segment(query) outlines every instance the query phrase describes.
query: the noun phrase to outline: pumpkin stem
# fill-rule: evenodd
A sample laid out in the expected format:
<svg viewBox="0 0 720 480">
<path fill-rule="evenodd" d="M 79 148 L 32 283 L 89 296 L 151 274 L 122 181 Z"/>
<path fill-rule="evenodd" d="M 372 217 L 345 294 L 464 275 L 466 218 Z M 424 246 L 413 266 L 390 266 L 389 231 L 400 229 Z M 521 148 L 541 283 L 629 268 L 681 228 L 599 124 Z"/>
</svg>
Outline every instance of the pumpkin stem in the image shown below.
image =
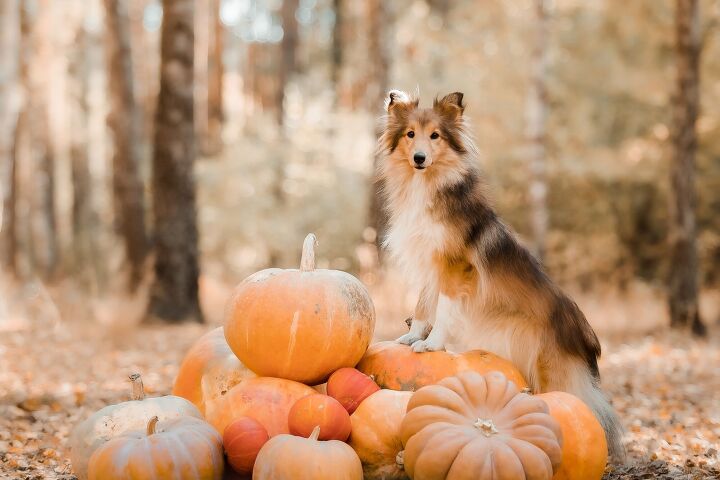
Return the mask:
<svg viewBox="0 0 720 480">
<path fill-rule="evenodd" d="M 132 400 L 144 400 L 145 396 L 143 384 L 140 373 L 134 373 L 129 375 L 129 379 L 132 384 Z"/>
<path fill-rule="evenodd" d="M 396 464 L 400 469 L 404 469 L 404 450 L 400 450 L 396 456 L 395 460 Z"/>
<path fill-rule="evenodd" d="M 147 436 L 150 436 L 156 433 L 156 424 L 157 424 L 159 420 L 158 416 L 154 416 L 148 421 L 146 432 Z"/>
<path fill-rule="evenodd" d="M 318 439 L 320 432 L 320 426 L 318 425 L 319 426 L 315 426 L 312 432 L 308 438 L 308 439 L 313 440 L 318 440 Z"/>
<path fill-rule="evenodd" d="M 478 418 L 476 422 L 472 425 L 479 429 L 486 437 L 490 437 L 492 435 L 499 433 L 492 420 L 493 419 L 482 419 Z"/>
<path fill-rule="evenodd" d="M 317 239 L 314 233 L 309 233 L 306 237 L 304 241 L 302 250 L 300 267 L 300 271 L 303 272 L 313 271 L 315 268 L 315 253 L 314 248 L 317 244 Z"/>
</svg>

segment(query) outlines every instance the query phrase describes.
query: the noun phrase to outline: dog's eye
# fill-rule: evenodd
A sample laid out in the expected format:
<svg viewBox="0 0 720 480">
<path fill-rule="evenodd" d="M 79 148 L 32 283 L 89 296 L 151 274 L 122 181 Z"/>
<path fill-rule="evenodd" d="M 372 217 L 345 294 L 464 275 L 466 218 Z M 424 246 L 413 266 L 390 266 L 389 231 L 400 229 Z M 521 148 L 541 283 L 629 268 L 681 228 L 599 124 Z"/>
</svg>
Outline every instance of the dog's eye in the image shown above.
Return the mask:
<svg viewBox="0 0 720 480">
<path fill-rule="evenodd" d="M 437 132 L 433 132 L 430 137 L 430 138 L 434 140 L 435 139 L 439 138 L 439 133 Z"/>
<path fill-rule="evenodd" d="M 409 138 L 413 138 L 415 135 L 414 131 L 409 131 L 407 134 L 407 135 Z"/>
</svg>

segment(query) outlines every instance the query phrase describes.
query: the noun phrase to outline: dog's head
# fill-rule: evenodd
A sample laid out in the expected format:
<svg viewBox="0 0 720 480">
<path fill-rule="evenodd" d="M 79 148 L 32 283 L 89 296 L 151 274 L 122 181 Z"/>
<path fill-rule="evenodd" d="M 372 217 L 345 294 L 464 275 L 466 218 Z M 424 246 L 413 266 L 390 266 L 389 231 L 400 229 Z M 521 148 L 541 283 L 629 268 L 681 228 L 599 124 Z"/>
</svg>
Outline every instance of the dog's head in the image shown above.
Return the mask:
<svg viewBox="0 0 720 480">
<path fill-rule="evenodd" d="M 441 99 L 435 99 L 432 108 L 420 108 L 418 99 L 398 90 L 391 90 L 386 98 L 385 105 L 387 113 L 384 131 L 380 139 L 380 147 L 386 154 L 388 162 L 392 162 L 397 167 L 403 166 L 408 169 L 413 169 L 419 173 L 431 169 L 454 166 L 466 152 L 463 94 L 459 92 L 450 93 Z"/>
</svg>

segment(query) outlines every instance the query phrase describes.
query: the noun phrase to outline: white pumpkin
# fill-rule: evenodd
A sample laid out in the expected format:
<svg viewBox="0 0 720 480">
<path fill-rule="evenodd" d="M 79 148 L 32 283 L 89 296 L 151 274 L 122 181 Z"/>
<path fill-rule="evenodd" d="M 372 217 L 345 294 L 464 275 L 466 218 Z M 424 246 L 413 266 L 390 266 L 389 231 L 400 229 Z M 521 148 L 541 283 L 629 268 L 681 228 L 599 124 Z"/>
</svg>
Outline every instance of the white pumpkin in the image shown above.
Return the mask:
<svg viewBox="0 0 720 480">
<path fill-rule="evenodd" d="M 170 395 L 161 397 L 145 398 L 142 381 L 139 374 L 129 376 L 133 386 L 132 400 L 104 407 L 76 426 L 71 433 L 69 441 L 70 451 L 70 457 L 75 473 L 79 480 L 86 480 L 88 476 L 88 464 L 91 456 L 98 448 L 109 440 L 127 432 L 145 428 L 149 418 L 157 416 L 159 420 L 164 421 L 184 416 L 194 417 L 202 419 L 200 411 L 190 402 L 183 398 Z"/>
</svg>

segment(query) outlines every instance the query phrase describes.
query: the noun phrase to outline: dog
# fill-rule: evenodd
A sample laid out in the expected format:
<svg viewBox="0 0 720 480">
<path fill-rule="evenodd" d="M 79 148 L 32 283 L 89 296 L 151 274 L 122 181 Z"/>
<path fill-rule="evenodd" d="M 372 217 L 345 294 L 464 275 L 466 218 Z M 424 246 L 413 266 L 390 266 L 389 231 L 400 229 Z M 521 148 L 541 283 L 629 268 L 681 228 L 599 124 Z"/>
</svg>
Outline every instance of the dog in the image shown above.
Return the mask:
<svg viewBox="0 0 720 480">
<path fill-rule="evenodd" d="M 417 352 L 436 351 L 451 345 L 457 350 L 481 348 L 509 359 L 519 368 L 534 392 L 565 391 L 576 395 L 589 405 L 604 428 L 611 453 L 617 458 L 623 458 L 620 421 L 599 386 L 598 358 L 601 350 L 597 336 L 579 308 L 547 275 L 532 254 L 517 241 L 513 233 L 498 217 L 488 199 L 479 165 L 479 156 L 464 115 L 463 93 L 455 92 L 434 101 L 432 108 L 420 108 L 418 99 L 396 89 L 387 94 L 381 133 L 378 140 L 378 179 L 381 183 L 389 220 L 388 230 L 383 245 L 404 270 L 408 278 L 417 280 L 420 293 L 408 333 L 396 340 Z"/>
</svg>

